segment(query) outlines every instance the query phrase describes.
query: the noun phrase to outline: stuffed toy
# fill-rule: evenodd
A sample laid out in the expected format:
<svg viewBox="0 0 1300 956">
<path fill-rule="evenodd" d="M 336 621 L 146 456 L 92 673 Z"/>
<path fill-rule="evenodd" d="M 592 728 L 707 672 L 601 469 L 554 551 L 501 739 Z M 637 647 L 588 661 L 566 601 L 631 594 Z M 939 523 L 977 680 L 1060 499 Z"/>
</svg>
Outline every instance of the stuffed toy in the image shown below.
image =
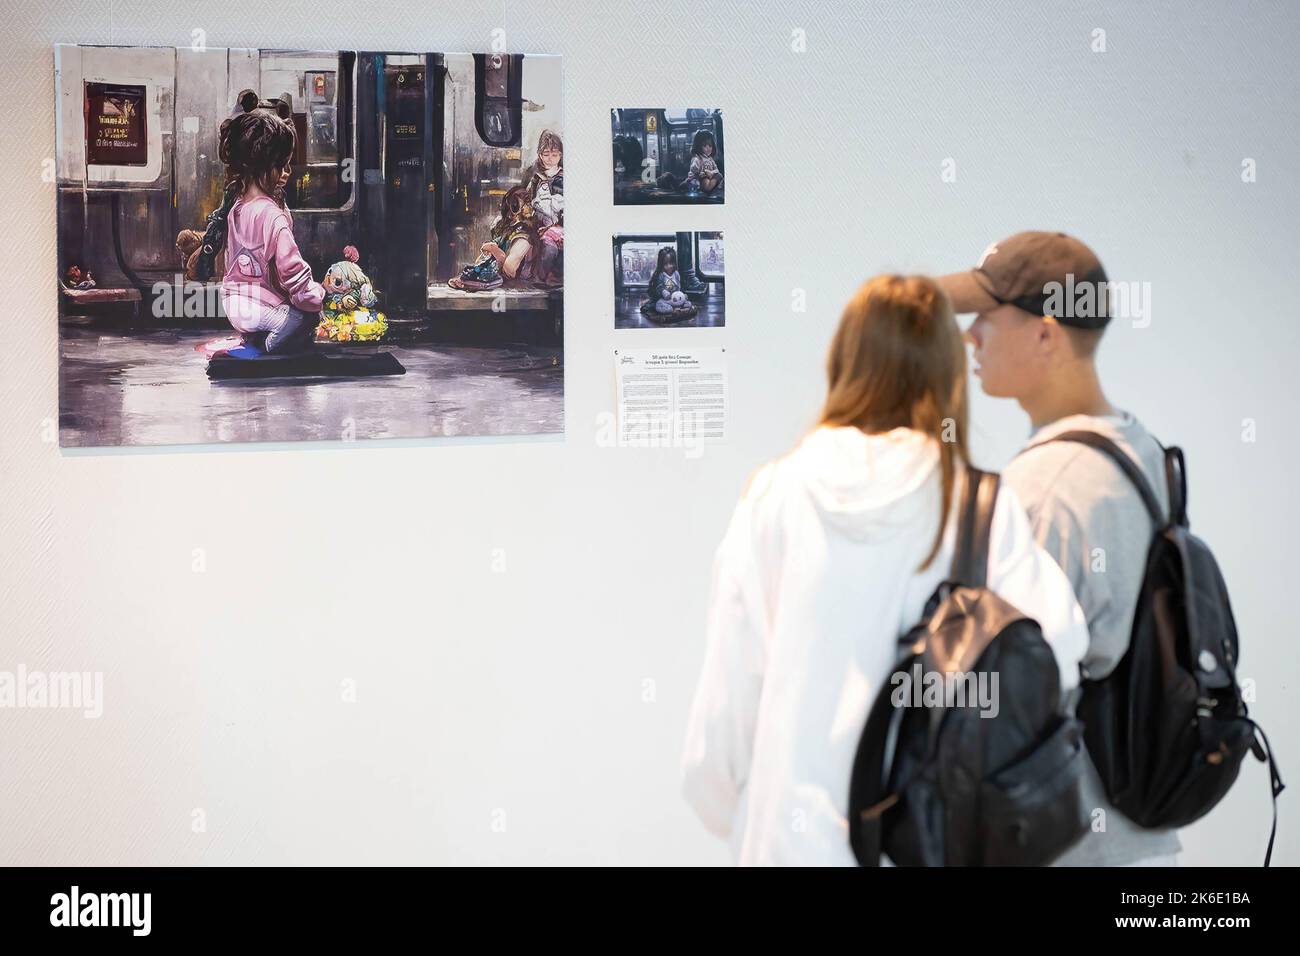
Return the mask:
<svg viewBox="0 0 1300 956">
<path fill-rule="evenodd" d="M 197 281 L 196 270 L 204 235 L 202 231 L 187 229 L 178 233 L 175 244 L 180 255 L 185 281 Z"/>
<path fill-rule="evenodd" d="M 83 273 L 82 269 L 74 264 L 67 267 L 63 280 L 64 287 L 70 290 L 82 291 L 95 288 L 96 284 L 91 274 L 88 270 Z"/>
<path fill-rule="evenodd" d="M 378 298 L 368 277 L 358 264 L 359 254 L 355 246 L 348 245 L 344 250 L 344 260 L 331 265 L 325 275 L 323 283 L 326 293 L 315 337 L 319 341 L 376 341 L 386 333 L 387 325 L 385 314 L 376 309 Z"/>
<path fill-rule="evenodd" d="M 677 258 L 674 249 L 666 246 L 659 251 L 657 264 L 647 288 L 648 300 L 642 304 L 641 311 L 647 318 L 660 323 L 682 321 L 694 317 L 698 310 L 683 290 L 681 276 L 677 269 Z"/>
<path fill-rule="evenodd" d="M 181 267 L 185 273 L 185 282 L 199 282 L 199 253 L 203 245 L 203 234 L 197 229 L 183 229 L 175 235 L 175 250 L 181 254 Z M 214 260 L 214 271 L 219 278 L 222 272 L 226 272 L 224 252 L 218 252 Z"/>
</svg>

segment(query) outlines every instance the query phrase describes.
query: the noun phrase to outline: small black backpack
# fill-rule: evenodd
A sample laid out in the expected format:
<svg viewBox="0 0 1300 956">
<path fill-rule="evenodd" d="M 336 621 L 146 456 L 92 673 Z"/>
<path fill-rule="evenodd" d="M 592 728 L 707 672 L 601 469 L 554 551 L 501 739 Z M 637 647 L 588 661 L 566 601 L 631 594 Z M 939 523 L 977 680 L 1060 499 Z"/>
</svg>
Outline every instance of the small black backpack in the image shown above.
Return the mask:
<svg viewBox="0 0 1300 956">
<path fill-rule="evenodd" d="M 1265 859 L 1268 866 L 1277 829 L 1277 797 L 1284 788 L 1265 734 L 1249 716 L 1237 682 L 1238 637 L 1224 579 L 1207 545 L 1188 531 L 1186 465 L 1180 448 L 1164 449 L 1170 511 L 1167 521 L 1144 474 L 1131 457 L 1106 437 L 1093 431 L 1069 431 L 1048 441 L 1081 443 L 1105 454 L 1120 468 L 1140 495 L 1155 527 L 1127 650 L 1111 674 L 1099 680 L 1084 679 L 1076 713 L 1085 725 L 1084 738 L 1110 802 L 1136 824 L 1149 828 L 1179 827 L 1208 814 L 1235 782 L 1247 751 L 1268 763 L 1273 800 L 1273 823 Z"/>
<path fill-rule="evenodd" d="M 214 277 L 216 257 L 226 245 L 228 230 L 228 218 L 231 210 L 240 193 L 243 184 L 237 180 L 228 183 L 225 189 L 222 204 L 207 217 L 205 231 L 201 242 L 199 255 L 195 267 L 195 276 L 198 282 L 208 282 Z"/>
<path fill-rule="evenodd" d="M 897 865 L 943 866 L 1038 865 L 1048 863 L 1080 839 L 1089 828 L 1088 808 L 1083 805 L 1080 782 L 1086 763 L 1080 722 L 1062 713 L 1058 664 L 1038 625 L 986 587 L 987 553 L 999 476 L 968 467 L 958 514 L 958 536 L 951 574 L 929 600 L 922 620 L 901 640 L 905 650 L 888 683 L 877 694 L 858 745 L 851 776 L 848 815 L 851 847 L 859 864 L 878 867 L 882 851 Z M 946 692 L 940 706 L 915 706 L 915 686 L 945 673 L 997 682 L 997 716 L 987 716 Z"/>
</svg>

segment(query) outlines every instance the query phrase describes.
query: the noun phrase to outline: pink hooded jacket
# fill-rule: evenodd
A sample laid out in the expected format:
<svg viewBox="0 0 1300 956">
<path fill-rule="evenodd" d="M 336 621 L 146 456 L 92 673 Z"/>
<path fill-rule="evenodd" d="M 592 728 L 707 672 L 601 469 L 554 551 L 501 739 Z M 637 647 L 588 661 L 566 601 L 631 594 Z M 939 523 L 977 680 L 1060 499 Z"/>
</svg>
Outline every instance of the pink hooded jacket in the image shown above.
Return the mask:
<svg viewBox="0 0 1300 956">
<path fill-rule="evenodd" d="M 286 303 L 303 312 L 319 312 L 326 290 L 313 279 L 310 266 L 302 257 L 294 237 L 291 214 L 269 197 L 259 196 L 251 200 L 238 200 L 229 212 L 226 256 L 227 266 L 222 285 L 222 304 L 233 328 L 241 332 L 268 331 L 283 317 L 283 307 Z"/>
</svg>

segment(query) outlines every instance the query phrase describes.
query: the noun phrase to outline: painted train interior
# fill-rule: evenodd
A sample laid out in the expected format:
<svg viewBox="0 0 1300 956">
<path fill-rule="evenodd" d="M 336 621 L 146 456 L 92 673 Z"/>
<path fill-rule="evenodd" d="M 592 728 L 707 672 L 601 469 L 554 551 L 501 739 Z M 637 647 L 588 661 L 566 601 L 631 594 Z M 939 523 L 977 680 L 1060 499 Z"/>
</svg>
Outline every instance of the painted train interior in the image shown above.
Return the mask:
<svg viewBox="0 0 1300 956">
<path fill-rule="evenodd" d="M 720 203 L 724 201 L 722 189 L 712 195 L 682 195 L 680 188 L 664 188 L 665 176 L 678 185 L 686 178 L 691 159 L 691 148 L 696 132 L 703 129 L 713 133 L 717 147 L 716 162 L 725 176 L 723 120 L 719 109 L 612 109 L 611 114 L 615 202 L 619 204 L 702 203 Z"/>
<path fill-rule="evenodd" d="M 725 285 L 723 236 L 722 232 L 680 232 L 657 234 L 620 234 L 613 239 L 615 293 L 645 293 L 660 248 L 670 246 L 674 249 L 688 294 L 707 295 L 709 285 Z"/>
<path fill-rule="evenodd" d="M 661 249 L 670 248 L 674 251 L 682 282 L 682 290 L 697 310 L 687 323 L 696 327 L 725 325 L 725 265 L 723 232 L 682 232 L 619 234 L 612 239 L 615 321 L 615 328 L 651 328 L 663 324 L 646 320 L 642 310 L 649 293 L 649 286 Z"/>
<path fill-rule="evenodd" d="M 218 129 L 244 88 L 290 103 L 298 140 L 286 203 L 293 212 L 295 236 L 318 281 L 349 244 L 357 246 L 394 332 L 449 339 L 562 342 L 562 291 L 524 285 L 502 289 L 498 310 L 492 311 L 493 294 L 456 291 L 445 282 L 479 254 L 506 190 L 520 183 L 535 158 L 537 137 L 544 128 L 563 134 L 559 58 L 496 54 L 422 54 L 73 46 L 56 47 L 56 80 L 59 99 L 58 220 L 61 273 L 73 264 L 93 274 L 97 288 L 82 296 L 65 289 L 60 314 L 102 315 L 125 308 L 134 321 L 158 323 L 148 304 L 156 283 L 175 283 L 183 267 L 175 242 L 180 229 L 203 230 L 207 214 L 219 204 L 226 173 L 217 155 Z M 110 97 L 129 129 L 125 143 L 87 135 L 90 97 Z M 209 307 L 187 321 L 222 321 Z"/>
</svg>

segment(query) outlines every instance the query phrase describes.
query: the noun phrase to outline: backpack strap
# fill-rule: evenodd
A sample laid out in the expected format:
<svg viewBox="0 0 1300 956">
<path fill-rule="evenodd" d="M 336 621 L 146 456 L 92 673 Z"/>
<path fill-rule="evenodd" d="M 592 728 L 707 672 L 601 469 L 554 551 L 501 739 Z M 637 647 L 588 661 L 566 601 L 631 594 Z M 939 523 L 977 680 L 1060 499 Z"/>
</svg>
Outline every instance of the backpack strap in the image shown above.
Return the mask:
<svg viewBox="0 0 1300 956">
<path fill-rule="evenodd" d="M 1277 769 L 1275 760 L 1271 747 L 1263 730 L 1256 722 L 1245 716 L 1236 718 L 1250 725 L 1255 736 L 1251 748 L 1257 759 L 1268 762 L 1273 808 L 1272 825 L 1263 867 L 1269 867 L 1274 846 L 1277 824 L 1277 798 L 1286 788 Z"/>
<path fill-rule="evenodd" d="M 967 465 L 958 520 L 957 539 L 951 573 L 953 582 L 970 587 L 984 587 L 987 580 L 988 553 L 991 535 L 991 526 L 1000 480 L 1000 474 L 983 471 Z"/>
<path fill-rule="evenodd" d="M 1168 488 L 1170 507 L 1170 523 L 1185 527 L 1189 526 L 1186 509 L 1187 501 L 1187 484 L 1185 459 L 1180 447 L 1162 448 L 1165 456 L 1166 479 Z"/>
<path fill-rule="evenodd" d="M 1118 466 L 1138 492 L 1154 524 L 1159 528 L 1166 523 L 1154 492 L 1145 475 L 1134 460 L 1115 443 L 1108 438 L 1094 431 L 1077 430 L 1066 432 L 1029 447 L 1024 451 L 1055 442 L 1068 442 L 1086 445 L 1106 455 Z M 1181 450 L 1171 449 L 1166 451 L 1166 466 L 1168 475 L 1170 453 L 1175 451 L 1181 463 Z M 1171 505 L 1174 499 L 1171 477 Z"/>
<path fill-rule="evenodd" d="M 236 179 L 227 184 L 224 192 L 223 203 L 207 217 L 207 223 L 195 268 L 195 274 L 198 281 L 207 282 L 212 278 L 215 270 L 215 259 L 226 243 L 228 227 L 227 221 L 230 212 L 242 189 L 242 180 Z"/>
<path fill-rule="evenodd" d="M 893 705 L 888 687 L 882 685 L 871 708 L 856 752 L 851 774 L 848 813 L 849 844 L 860 866 L 878 867 L 883 849 L 884 817 L 898 802 L 898 794 L 889 792 L 886 778 L 886 753 L 900 715 Z M 907 658 L 894 671 L 910 666 Z"/>
</svg>

